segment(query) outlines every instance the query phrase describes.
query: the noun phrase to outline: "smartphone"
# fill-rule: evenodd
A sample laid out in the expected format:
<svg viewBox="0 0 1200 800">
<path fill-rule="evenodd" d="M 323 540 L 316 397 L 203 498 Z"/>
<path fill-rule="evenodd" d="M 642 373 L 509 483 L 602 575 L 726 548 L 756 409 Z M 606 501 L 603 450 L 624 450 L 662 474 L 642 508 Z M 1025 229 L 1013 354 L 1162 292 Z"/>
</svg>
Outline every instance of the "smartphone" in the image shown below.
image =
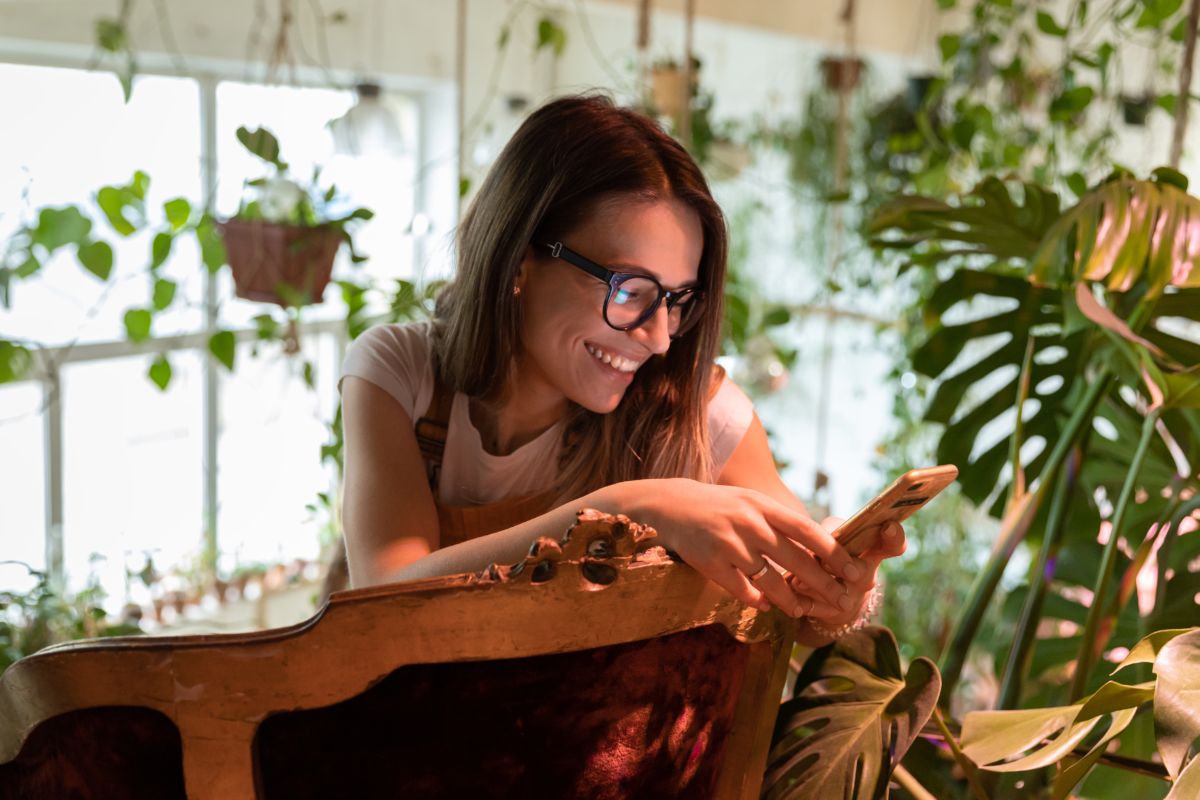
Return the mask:
<svg viewBox="0 0 1200 800">
<path fill-rule="evenodd" d="M 910 470 L 895 480 L 891 485 L 833 531 L 832 535 L 847 552 L 856 557 L 874 546 L 879 532 L 879 526 L 890 521 L 902 522 L 922 507 L 933 497 L 955 481 L 959 470 L 951 464 Z"/>
</svg>

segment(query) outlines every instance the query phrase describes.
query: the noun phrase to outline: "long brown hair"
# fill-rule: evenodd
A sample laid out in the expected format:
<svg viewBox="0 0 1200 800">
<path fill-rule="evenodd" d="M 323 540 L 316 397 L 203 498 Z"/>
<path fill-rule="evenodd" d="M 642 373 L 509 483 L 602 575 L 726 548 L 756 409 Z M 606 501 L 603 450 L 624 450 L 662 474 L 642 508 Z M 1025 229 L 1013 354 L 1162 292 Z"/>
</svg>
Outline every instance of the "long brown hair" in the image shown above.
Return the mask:
<svg viewBox="0 0 1200 800">
<path fill-rule="evenodd" d="M 520 306 L 512 291 L 523 258 L 532 240 L 562 240 L 606 199 L 622 195 L 645 201 L 674 198 L 688 205 L 700 218 L 704 239 L 698 278 L 705 297 L 704 319 L 671 345 L 666 355 L 644 363 L 615 411 L 601 415 L 573 405 L 566 427 L 555 491 L 562 502 L 602 486 L 633 479 L 665 476 L 713 480 L 706 413 L 719 339 L 727 248 L 726 222 L 700 170 L 685 149 L 651 120 L 602 96 L 571 96 L 552 101 L 531 114 L 500 153 L 459 226 L 456 278 L 439 294 L 435 314 L 435 353 L 439 378 L 448 388 L 491 401 L 503 400 L 513 356 L 519 349 Z"/>
</svg>

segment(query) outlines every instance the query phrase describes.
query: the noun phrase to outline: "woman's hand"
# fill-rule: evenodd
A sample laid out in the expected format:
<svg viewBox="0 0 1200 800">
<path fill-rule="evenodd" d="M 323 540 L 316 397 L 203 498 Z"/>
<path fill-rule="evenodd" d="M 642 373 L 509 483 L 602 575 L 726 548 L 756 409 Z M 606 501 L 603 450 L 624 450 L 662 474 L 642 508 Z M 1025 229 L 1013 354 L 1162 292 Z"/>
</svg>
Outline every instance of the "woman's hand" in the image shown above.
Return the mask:
<svg viewBox="0 0 1200 800">
<path fill-rule="evenodd" d="M 808 586 L 801 576 L 795 575 L 789 577 L 789 586 L 798 596 L 807 611 L 804 615 L 818 620 L 827 627 L 835 627 L 855 621 L 861 613 L 871 592 L 877 584 L 879 564 L 885 559 L 902 555 L 906 549 L 906 540 L 902 526 L 896 522 L 890 522 L 880 527 L 874 546 L 859 557 L 867 569 L 865 576 L 857 580 L 847 580 L 845 584 L 851 603 L 851 609 L 847 610 L 828 603 L 823 592 Z M 828 517 L 820 523 L 825 530 L 832 532 L 844 521 L 840 518 Z"/>
<path fill-rule="evenodd" d="M 861 597 L 847 587 L 871 583 L 877 561 L 865 563 L 850 556 L 822 526 L 803 513 L 757 491 L 741 487 L 702 483 L 686 479 L 640 480 L 618 485 L 620 509 L 634 520 L 655 526 L 663 545 L 678 554 L 688 564 L 746 604 L 766 611 L 772 603 L 794 617 L 817 609 L 810 597 L 820 601 L 820 614 L 831 608 L 852 618 L 861 606 Z M 806 597 L 799 597 L 789 586 L 780 570 L 786 570 L 803 582 Z M 752 581 L 765 564 L 768 569 Z"/>
</svg>

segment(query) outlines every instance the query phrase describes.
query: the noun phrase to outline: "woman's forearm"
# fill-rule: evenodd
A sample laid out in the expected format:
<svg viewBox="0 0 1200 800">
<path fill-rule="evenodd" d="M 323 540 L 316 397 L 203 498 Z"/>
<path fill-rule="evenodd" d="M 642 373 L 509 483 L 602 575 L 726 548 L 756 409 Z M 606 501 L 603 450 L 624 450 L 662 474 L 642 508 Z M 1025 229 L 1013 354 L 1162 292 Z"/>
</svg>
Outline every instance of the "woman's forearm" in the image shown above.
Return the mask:
<svg viewBox="0 0 1200 800">
<path fill-rule="evenodd" d="M 478 571 L 492 564 L 513 564 L 524 558 L 533 542 L 544 536 L 558 540 L 575 521 L 577 512 L 584 508 L 593 508 L 610 513 L 622 513 L 632 492 L 631 482 L 604 487 L 579 499 L 569 502 L 516 526 L 437 550 L 426 556 L 382 576 L 376 583 L 387 583 Z"/>
</svg>

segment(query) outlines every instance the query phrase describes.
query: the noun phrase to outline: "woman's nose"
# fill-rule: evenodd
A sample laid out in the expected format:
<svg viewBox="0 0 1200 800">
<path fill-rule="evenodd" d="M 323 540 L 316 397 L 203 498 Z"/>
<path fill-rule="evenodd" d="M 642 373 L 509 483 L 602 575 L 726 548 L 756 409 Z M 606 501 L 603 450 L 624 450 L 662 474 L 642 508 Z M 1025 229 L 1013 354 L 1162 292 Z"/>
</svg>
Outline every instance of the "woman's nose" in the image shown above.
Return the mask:
<svg viewBox="0 0 1200 800">
<path fill-rule="evenodd" d="M 631 332 L 654 354 L 664 354 L 670 346 L 669 321 L 669 311 L 665 302 L 660 304 L 650 318 Z"/>
</svg>

